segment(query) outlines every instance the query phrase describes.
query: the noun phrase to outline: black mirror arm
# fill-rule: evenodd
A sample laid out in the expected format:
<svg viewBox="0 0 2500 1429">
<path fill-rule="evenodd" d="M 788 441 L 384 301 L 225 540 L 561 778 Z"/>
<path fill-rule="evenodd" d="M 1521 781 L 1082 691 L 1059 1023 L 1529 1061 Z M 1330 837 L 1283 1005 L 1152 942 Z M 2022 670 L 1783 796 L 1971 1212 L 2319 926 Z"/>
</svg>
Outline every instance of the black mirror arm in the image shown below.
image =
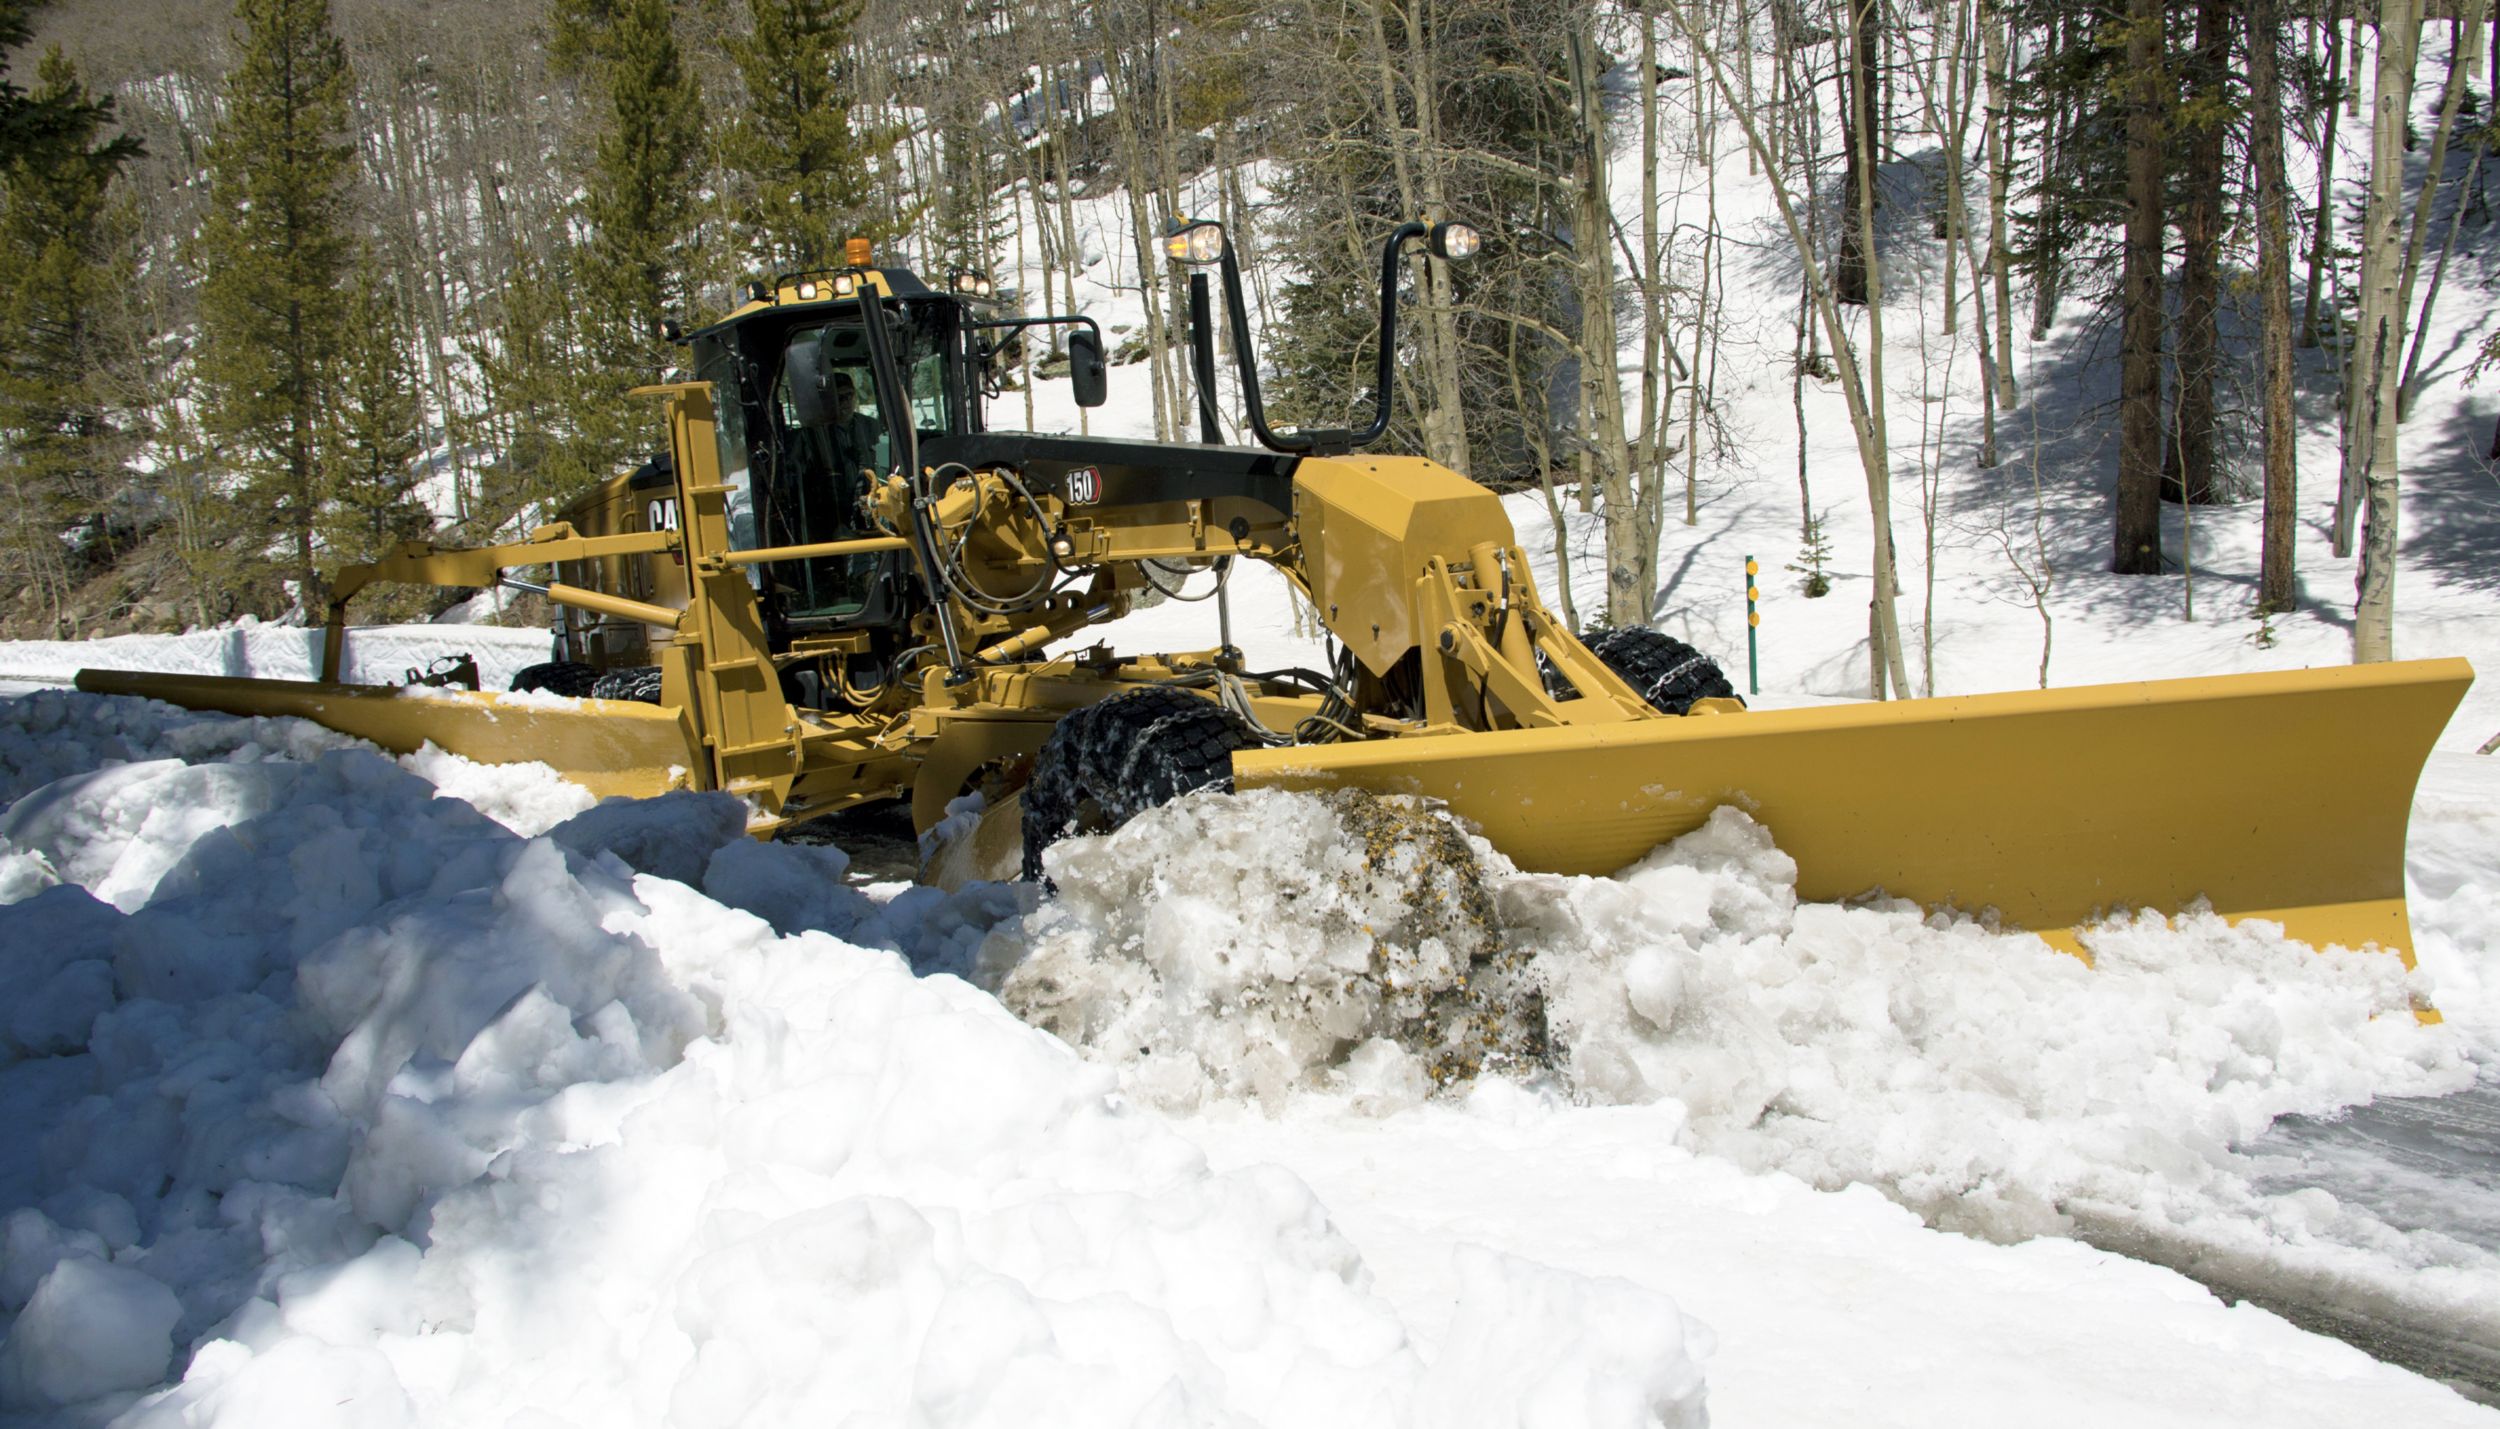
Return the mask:
<svg viewBox="0 0 2500 1429">
<path fill-rule="evenodd" d="M 998 341 L 983 340 L 978 357 L 985 363 L 1000 351 L 1007 336 L 1036 326 L 1080 325 L 1091 331 L 1098 346 L 1102 341 L 1101 327 L 1091 316 L 1070 314 L 976 321 L 962 324 L 966 331 L 997 332 L 1001 335 Z"/>
<path fill-rule="evenodd" d="M 1257 377 L 1256 359 L 1252 348 L 1240 269 L 1228 243 L 1218 259 L 1229 325 L 1232 336 L 1246 419 L 1261 444 L 1271 450 L 1284 453 L 1309 452 L 1315 444 L 1307 432 L 1277 433 L 1267 423 Z"/>
<path fill-rule="evenodd" d="M 1398 267 L 1406 242 L 1425 237 L 1429 230 L 1422 222 L 1408 221 L 1396 228 L 1384 245 L 1382 255 L 1375 413 L 1368 427 L 1352 435 L 1351 445 L 1360 449 L 1379 439 L 1387 430 L 1391 413 L 1396 337 Z"/>
<path fill-rule="evenodd" d="M 1277 452 L 1300 453 L 1347 450 L 1366 446 L 1386 433 L 1392 407 L 1396 330 L 1396 283 L 1400 258 L 1406 242 L 1426 236 L 1429 231 L 1421 222 L 1409 221 L 1395 230 L 1383 247 L 1375 411 L 1369 427 L 1353 432 L 1330 430 L 1277 433 L 1267 423 L 1257 382 L 1255 358 L 1251 349 L 1243 287 L 1237 260 L 1227 244 L 1219 260 L 1247 420 L 1261 444 Z"/>
</svg>

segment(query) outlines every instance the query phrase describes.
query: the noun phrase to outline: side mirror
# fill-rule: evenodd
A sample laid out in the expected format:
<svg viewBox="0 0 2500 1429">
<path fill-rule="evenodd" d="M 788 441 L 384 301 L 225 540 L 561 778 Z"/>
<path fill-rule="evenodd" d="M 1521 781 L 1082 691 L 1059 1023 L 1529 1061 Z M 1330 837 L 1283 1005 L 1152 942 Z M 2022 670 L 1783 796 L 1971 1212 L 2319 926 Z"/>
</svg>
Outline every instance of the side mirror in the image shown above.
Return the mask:
<svg viewBox="0 0 2500 1429">
<path fill-rule="evenodd" d="M 785 387 L 799 427 L 814 428 L 830 422 L 833 416 L 825 395 L 819 336 L 812 335 L 792 342 L 786 350 L 784 367 Z"/>
<path fill-rule="evenodd" d="M 1072 386 L 1077 404 L 1088 408 L 1103 406 L 1107 399 L 1107 371 L 1099 337 L 1089 328 L 1078 328 L 1069 334 L 1067 341 Z"/>
</svg>

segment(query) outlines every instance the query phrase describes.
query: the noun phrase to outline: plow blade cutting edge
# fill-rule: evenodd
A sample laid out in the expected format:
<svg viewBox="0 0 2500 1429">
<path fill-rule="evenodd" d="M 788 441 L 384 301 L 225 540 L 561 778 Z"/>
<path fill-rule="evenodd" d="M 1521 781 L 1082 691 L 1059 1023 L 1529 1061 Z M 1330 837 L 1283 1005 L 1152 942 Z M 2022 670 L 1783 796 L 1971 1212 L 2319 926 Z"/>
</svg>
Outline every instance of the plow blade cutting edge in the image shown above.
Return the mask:
<svg viewBox="0 0 2500 1429">
<path fill-rule="evenodd" d="M 2151 908 L 2174 914 L 2202 898 L 2228 919 L 2269 919 L 2309 945 L 2380 946 L 2413 961 L 2404 895 L 2404 850 L 2411 799 L 2427 754 L 2473 678 L 2466 660 L 2446 659 L 2333 668 L 1237 752 L 1233 762 L 1238 788 L 1357 788 L 1441 799 L 1522 868 L 1576 874 L 1612 874 L 1731 803 L 1759 820 L 1797 864 L 1799 897 L 1827 902 L 1874 892 L 2001 918 L 2078 954 L 2074 928 L 2107 913 Z"/>
</svg>

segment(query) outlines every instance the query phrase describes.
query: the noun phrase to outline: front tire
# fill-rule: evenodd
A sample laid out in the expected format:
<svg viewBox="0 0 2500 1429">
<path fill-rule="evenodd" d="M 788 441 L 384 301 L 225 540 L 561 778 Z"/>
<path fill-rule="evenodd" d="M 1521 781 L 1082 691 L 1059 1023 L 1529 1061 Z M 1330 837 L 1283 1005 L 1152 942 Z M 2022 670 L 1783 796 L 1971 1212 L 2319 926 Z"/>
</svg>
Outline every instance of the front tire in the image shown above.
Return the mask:
<svg viewBox="0 0 2500 1429">
<path fill-rule="evenodd" d="M 1173 689 L 1148 688 L 1117 696 L 1063 717 L 1036 758 L 1034 775 L 1023 796 L 1023 872 L 1029 881 L 1044 882 L 1042 855 L 1049 845 L 1070 833 L 1089 834 L 1113 831 L 1139 813 L 1202 789 L 1232 792 L 1231 754 L 1256 742 L 1245 722 L 1213 701 Z"/>
<path fill-rule="evenodd" d="M 1733 687 L 1715 660 L 1683 642 L 1651 628 L 1634 626 L 1609 628 L 1586 638 L 1587 648 L 1655 708 L 1666 714 L 1684 715 L 1698 698 L 1735 698 Z"/>
<path fill-rule="evenodd" d="M 526 666 L 514 674 L 508 687 L 515 692 L 544 692 L 576 698 L 590 695 L 601 673 L 589 664 L 570 661 L 554 661 Z"/>
</svg>

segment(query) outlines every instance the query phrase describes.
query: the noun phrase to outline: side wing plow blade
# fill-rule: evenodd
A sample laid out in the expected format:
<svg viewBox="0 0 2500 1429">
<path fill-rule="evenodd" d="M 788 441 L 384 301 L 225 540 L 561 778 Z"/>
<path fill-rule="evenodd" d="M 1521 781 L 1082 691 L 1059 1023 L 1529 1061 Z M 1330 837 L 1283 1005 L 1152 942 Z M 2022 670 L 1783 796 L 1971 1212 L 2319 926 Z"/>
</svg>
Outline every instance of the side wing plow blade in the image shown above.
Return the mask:
<svg viewBox="0 0 2500 1429">
<path fill-rule="evenodd" d="M 89 669 L 80 671 L 75 686 L 86 693 L 142 696 L 193 709 L 251 716 L 301 717 L 404 755 L 428 743 L 481 763 L 545 762 L 561 775 L 598 796 L 649 797 L 689 783 L 689 771 L 703 767 L 691 747 L 690 728 L 677 710 L 638 703 L 418 687 L 404 688 Z"/>
<path fill-rule="evenodd" d="M 1798 864 L 1800 897 L 1832 901 L 1878 890 L 1934 908 L 1988 909 L 2073 951 L 2072 928 L 2111 911 L 2148 907 L 2175 913 L 2202 897 L 2229 919 L 2269 918 L 2308 944 L 2379 945 L 2412 959 L 2404 895 L 2405 836 L 2414 787 L 2430 749 L 2473 678 L 2462 658 L 2334 668 L 1238 752 L 1238 786 L 1415 793 L 1444 801 L 1524 868 L 1580 874 L 1609 874 L 1702 823 L 1714 807 L 1732 803 L 1758 818 Z"/>
</svg>

